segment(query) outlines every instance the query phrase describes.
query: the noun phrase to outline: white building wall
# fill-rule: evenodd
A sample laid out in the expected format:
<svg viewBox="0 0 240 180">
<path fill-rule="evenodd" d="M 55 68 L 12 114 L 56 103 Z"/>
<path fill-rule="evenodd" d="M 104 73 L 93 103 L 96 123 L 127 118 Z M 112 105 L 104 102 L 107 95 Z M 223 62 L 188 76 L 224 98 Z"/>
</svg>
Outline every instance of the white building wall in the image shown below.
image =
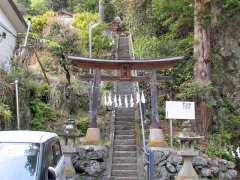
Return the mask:
<svg viewBox="0 0 240 180">
<path fill-rule="evenodd" d="M 0 11 L 0 35 L 4 32 L 6 33 L 6 39 L 3 39 L 0 37 L 0 68 L 4 68 L 4 69 L 8 68 L 10 64 L 11 58 L 13 56 L 13 52 L 16 46 L 16 39 L 17 33 L 15 29 L 2 10 L 1 8 Z M 6 28 L 11 32 L 8 32 L 5 28 Z M 2 26 L 6 27 L 4 28 Z"/>
</svg>

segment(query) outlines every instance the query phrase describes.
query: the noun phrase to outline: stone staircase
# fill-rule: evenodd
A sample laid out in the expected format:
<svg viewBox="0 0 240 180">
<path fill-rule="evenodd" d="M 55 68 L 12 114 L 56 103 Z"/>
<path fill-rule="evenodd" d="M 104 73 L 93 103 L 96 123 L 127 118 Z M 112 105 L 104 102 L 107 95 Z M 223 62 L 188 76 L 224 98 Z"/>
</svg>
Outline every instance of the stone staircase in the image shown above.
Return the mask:
<svg viewBox="0 0 240 180">
<path fill-rule="evenodd" d="M 112 165 L 111 180 L 138 180 L 137 171 L 137 149 L 136 144 L 135 121 L 135 108 L 121 108 L 115 110 L 115 130 L 113 146 Z M 128 43 L 128 38 L 125 36 L 121 36 L 119 41 L 118 58 L 121 59 L 130 59 Z M 132 82 L 122 81 L 117 82 L 117 93 L 121 95 L 131 95 L 134 91 L 134 87 Z M 124 102 L 124 99 L 121 100 Z"/>
<path fill-rule="evenodd" d="M 129 109 L 116 110 L 115 119 L 115 133 L 113 147 L 112 169 L 112 174 L 111 172 L 112 178 L 110 179 L 115 180 L 137 180 L 137 161 L 136 140 L 134 114 L 134 109 L 133 108 Z"/>
</svg>

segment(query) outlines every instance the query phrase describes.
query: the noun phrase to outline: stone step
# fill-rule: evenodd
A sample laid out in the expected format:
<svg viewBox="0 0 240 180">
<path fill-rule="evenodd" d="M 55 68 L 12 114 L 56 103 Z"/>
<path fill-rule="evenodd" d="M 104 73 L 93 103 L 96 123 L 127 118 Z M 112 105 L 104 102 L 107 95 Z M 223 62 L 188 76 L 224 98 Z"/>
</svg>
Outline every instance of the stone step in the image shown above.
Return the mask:
<svg viewBox="0 0 240 180">
<path fill-rule="evenodd" d="M 134 87 L 133 86 L 129 86 L 129 84 L 120 84 L 122 85 L 118 85 L 118 88 L 117 92 L 121 95 L 123 95 L 120 97 L 125 98 L 125 95 L 130 96 L 128 95 L 133 94 L 134 90 L 133 89 Z M 127 92 L 125 94 L 121 94 L 120 92 Z"/>
<path fill-rule="evenodd" d="M 117 120 L 119 121 L 115 121 L 115 127 L 118 126 L 124 125 L 125 126 L 134 126 L 135 128 L 135 122 L 133 121 L 123 121 Z"/>
<path fill-rule="evenodd" d="M 117 118 L 116 117 L 115 122 L 130 122 L 135 123 L 135 122 L 134 118 L 130 117 L 132 118 Z"/>
<path fill-rule="evenodd" d="M 135 112 L 135 108 L 125 108 L 123 109 L 117 109 L 116 113 L 129 113 L 127 114 L 131 113 L 134 113 Z M 123 98 L 122 99 L 123 101 Z"/>
<path fill-rule="evenodd" d="M 120 121 L 115 121 L 115 126 L 128 126 L 135 127 L 135 122 L 133 121 L 122 121 L 118 120 Z"/>
<path fill-rule="evenodd" d="M 112 170 L 112 176 L 115 176 L 120 177 L 118 176 L 123 177 L 128 177 L 137 176 L 137 174 L 136 170 Z"/>
<path fill-rule="evenodd" d="M 118 110 L 114 113 L 117 114 L 126 115 L 130 115 L 135 114 L 135 109 L 134 108 L 131 110 L 128 109 L 130 108 L 124 108 L 126 109 Z"/>
<path fill-rule="evenodd" d="M 112 176 L 111 179 L 112 180 L 137 180 L 139 179 L 135 176 L 127 177 L 116 177 Z"/>
<path fill-rule="evenodd" d="M 135 129 L 135 126 L 133 125 L 115 125 L 115 131 L 116 129 L 121 130 L 131 130 Z"/>
<path fill-rule="evenodd" d="M 135 118 L 135 114 L 133 113 L 125 114 L 127 113 L 115 113 L 115 117 L 118 118 L 126 119 L 127 118 Z"/>
<path fill-rule="evenodd" d="M 135 122 L 133 121 L 117 120 L 115 121 L 115 126 L 121 127 L 119 126 L 125 127 L 129 127 L 127 126 L 131 127 L 135 127 Z M 117 126 L 116 124 L 117 122 L 118 124 Z M 117 129 L 116 127 L 115 129 Z"/>
<path fill-rule="evenodd" d="M 112 170 L 120 170 L 118 169 L 123 170 L 137 170 L 137 167 L 136 163 L 120 163 L 122 164 L 117 163 L 113 163 L 112 166 Z"/>
<path fill-rule="evenodd" d="M 116 135 L 115 133 L 115 139 L 136 139 L 136 136 L 134 135 Z"/>
<path fill-rule="evenodd" d="M 135 130 L 120 130 L 116 129 L 115 131 L 115 135 L 135 135 Z"/>
<path fill-rule="evenodd" d="M 135 117 L 135 116 L 131 114 L 132 115 L 124 115 L 126 114 L 123 115 L 119 114 L 115 114 L 115 119 L 127 120 L 132 119 L 132 121 Z"/>
<path fill-rule="evenodd" d="M 137 155 L 136 151 L 114 151 L 113 154 L 114 157 L 136 157 Z"/>
<path fill-rule="evenodd" d="M 116 111 L 115 114 L 120 114 L 118 115 L 125 116 L 134 115 L 135 113 L 135 111 L 127 111 L 123 112 L 125 111 L 121 112 Z M 127 108 L 126 107 L 126 109 L 127 109 Z"/>
<path fill-rule="evenodd" d="M 114 151 L 136 151 L 136 145 L 114 145 L 113 148 Z"/>
<path fill-rule="evenodd" d="M 125 98 L 125 95 L 128 96 L 128 101 L 131 94 L 134 95 L 134 86 L 132 85 L 130 81 L 123 81 L 119 83 L 121 83 L 120 85 L 118 82 L 117 86 L 117 90 L 116 92 L 120 94 L 122 98 Z M 122 94 L 118 92 L 127 92 L 124 94 L 122 93 Z M 134 97 L 136 96 L 132 96 Z"/>
<path fill-rule="evenodd" d="M 123 102 L 125 99 L 125 95 L 126 95 L 129 97 L 127 98 L 129 103 L 130 99 L 130 95 L 133 94 L 134 94 L 133 88 L 134 89 L 133 87 L 130 87 L 126 85 L 125 87 L 125 85 L 123 86 L 118 87 L 117 93 L 121 95 L 122 99 Z M 125 108 L 131 110 L 135 109 L 130 107 L 128 107 L 130 108 Z M 124 110 L 126 109 L 121 109 Z"/>
<path fill-rule="evenodd" d="M 115 112 L 115 116 L 118 117 L 128 118 L 131 117 L 135 117 L 135 113 L 129 113 L 129 114 L 122 112 L 119 113 Z"/>
<path fill-rule="evenodd" d="M 120 50 L 121 52 L 120 51 L 121 55 L 120 57 L 126 57 L 126 55 L 128 59 L 129 57 L 129 51 L 127 50 Z"/>
<path fill-rule="evenodd" d="M 114 141 L 114 145 L 136 145 L 136 140 L 134 139 L 119 139 L 121 140 L 115 139 Z"/>
<path fill-rule="evenodd" d="M 134 124 L 135 120 L 133 117 L 129 118 L 123 118 L 119 117 L 115 119 L 115 122 L 120 122 L 118 121 L 123 122 L 133 122 Z"/>
<path fill-rule="evenodd" d="M 113 157 L 113 163 L 136 163 L 137 162 L 137 158 L 135 157 Z"/>
</svg>

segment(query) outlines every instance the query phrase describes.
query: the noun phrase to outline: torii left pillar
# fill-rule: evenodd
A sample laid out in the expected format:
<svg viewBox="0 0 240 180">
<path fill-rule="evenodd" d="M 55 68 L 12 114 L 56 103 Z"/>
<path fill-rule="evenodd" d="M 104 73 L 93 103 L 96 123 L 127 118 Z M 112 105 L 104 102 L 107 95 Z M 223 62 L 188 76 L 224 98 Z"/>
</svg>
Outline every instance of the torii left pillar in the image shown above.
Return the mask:
<svg viewBox="0 0 240 180">
<path fill-rule="evenodd" d="M 151 103 L 152 117 L 150 130 L 149 139 L 149 146 L 163 146 L 164 144 L 164 138 L 162 129 L 160 128 L 160 124 L 158 112 L 158 100 L 157 85 L 156 70 L 152 70 L 151 79 Z"/>
<path fill-rule="evenodd" d="M 84 140 L 84 144 L 88 144 L 90 145 L 95 144 L 99 144 L 101 139 L 100 132 L 100 130 L 97 125 L 97 107 L 99 96 L 99 87 L 101 79 L 100 77 L 101 77 L 100 69 L 95 69 L 94 72 L 94 79 L 92 84 L 91 84 L 89 96 L 89 127 L 87 130 L 87 132 Z"/>
</svg>

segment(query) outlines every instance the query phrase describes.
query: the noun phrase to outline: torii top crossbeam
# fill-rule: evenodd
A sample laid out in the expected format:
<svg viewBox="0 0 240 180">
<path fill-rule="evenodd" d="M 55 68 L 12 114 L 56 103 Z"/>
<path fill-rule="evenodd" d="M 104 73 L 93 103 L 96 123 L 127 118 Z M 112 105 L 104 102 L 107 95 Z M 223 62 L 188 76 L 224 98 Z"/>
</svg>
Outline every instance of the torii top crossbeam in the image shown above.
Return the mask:
<svg viewBox="0 0 240 180">
<path fill-rule="evenodd" d="M 92 59 L 83 57 L 69 56 L 67 57 L 72 61 L 73 65 L 81 68 L 100 69 L 121 69 L 125 68 L 129 70 L 148 70 L 165 69 L 174 67 L 182 60 L 184 60 L 184 56 L 172 57 L 160 59 L 151 59 L 145 60 L 147 59 L 141 60 L 114 60 L 96 59 Z"/>
</svg>

